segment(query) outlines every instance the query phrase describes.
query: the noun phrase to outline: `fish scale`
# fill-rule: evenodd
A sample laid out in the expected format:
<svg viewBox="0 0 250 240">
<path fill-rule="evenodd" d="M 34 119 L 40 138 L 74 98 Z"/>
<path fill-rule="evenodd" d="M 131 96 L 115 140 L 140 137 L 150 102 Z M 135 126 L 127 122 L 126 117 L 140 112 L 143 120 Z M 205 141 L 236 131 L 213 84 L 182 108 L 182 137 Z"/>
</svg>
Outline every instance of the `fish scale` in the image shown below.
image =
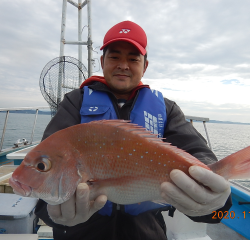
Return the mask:
<svg viewBox="0 0 250 240">
<path fill-rule="evenodd" d="M 164 168 L 162 162 L 164 155 L 168 158 L 170 154 L 166 154 L 164 151 L 166 146 L 176 151 L 178 149 L 168 144 L 163 144 L 162 141 L 155 136 L 147 132 L 141 128 L 136 128 L 127 130 L 126 127 L 128 127 L 126 122 L 125 126 L 122 125 L 121 135 L 124 137 L 119 136 L 116 140 L 114 144 L 115 149 L 117 149 L 117 155 L 110 155 L 111 154 L 106 147 L 102 148 L 102 158 L 91 157 L 87 159 L 87 164 L 91 169 L 90 171 L 95 173 L 92 178 L 96 179 L 97 188 L 106 188 L 109 196 L 109 200 L 114 200 L 119 203 L 126 201 L 126 203 L 132 203 L 141 201 L 142 199 L 150 200 L 153 196 L 158 198 L 160 197 L 159 186 L 162 181 L 169 181 L 169 170 L 166 163 Z M 114 132 L 110 131 L 110 135 L 113 136 L 120 132 L 115 129 L 121 127 L 119 126 L 115 127 L 111 125 L 110 127 Z M 111 138 L 110 141 L 107 141 L 105 146 L 109 146 L 114 142 Z M 91 130 L 94 131 L 93 135 L 97 136 L 98 127 Z M 124 199 L 124 195 L 129 196 L 135 196 L 130 198 L 130 201 Z M 97 162 L 103 162 L 107 165 L 100 166 Z M 101 144 L 102 138 L 98 139 L 94 139 L 93 141 L 99 141 Z M 185 170 L 187 170 L 187 164 L 181 167 Z M 135 194 L 138 189 L 140 189 L 140 194 Z M 102 179 L 106 179 L 106 181 L 101 181 Z M 113 179 L 115 179 L 115 183 L 113 183 Z M 149 146 L 148 143 L 152 143 Z M 117 189 L 123 189 L 121 191 Z M 124 150 L 124 145 L 126 146 Z"/>
<path fill-rule="evenodd" d="M 16 193 L 24 196 L 37 197 L 51 204 L 59 204 L 69 199 L 74 193 L 78 184 L 82 182 L 89 184 L 90 190 L 90 198 L 94 199 L 101 194 L 105 194 L 110 201 L 120 204 L 129 204 L 152 200 L 161 200 L 160 187 L 161 183 L 171 181 L 169 174 L 174 169 L 179 169 L 188 174 L 189 167 L 195 165 L 211 170 L 227 179 L 232 178 L 250 178 L 250 146 L 225 158 L 214 164 L 207 166 L 186 152 L 164 141 L 160 138 L 141 127 L 123 120 L 102 120 L 77 125 L 58 131 L 43 141 L 29 152 L 21 164 L 15 171 L 10 180 L 10 184 Z"/>
</svg>

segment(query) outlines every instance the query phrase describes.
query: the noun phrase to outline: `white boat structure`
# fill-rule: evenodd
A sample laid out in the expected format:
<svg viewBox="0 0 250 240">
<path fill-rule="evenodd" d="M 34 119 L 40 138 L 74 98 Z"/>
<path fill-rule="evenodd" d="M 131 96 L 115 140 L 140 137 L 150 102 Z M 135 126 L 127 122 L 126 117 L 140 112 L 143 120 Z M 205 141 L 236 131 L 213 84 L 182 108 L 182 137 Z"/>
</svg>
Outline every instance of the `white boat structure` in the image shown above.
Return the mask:
<svg viewBox="0 0 250 240">
<path fill-rule="evenodd" d="M 175 210 L 174 217 L 170 217 L 167 212 L 162 212 L 167 228 L 167 236 L 169 240 L 226 240 L 230 239 L 235 240 L 241 240 L 250 239 L 250 189 L 243 186 L 235 180 L 231 185 L 233 205 L 229 212 L 218 212 L 215 217 L 223 219 L 220 224 L 214 224 L 198 223 L 194 222 L 178 211 Z M 11 205 L 17 207 L 24 203 L 27 199 L 13 194 L 12 190 L 8 184 L 8 180 L 11 176 L 15 168 L 21 163 L 28 151 L 34 147 L 39 142 L 33 142 L 33 137 L 36 125 L 36 120 L 39 115 L 39 110 L 43 109 L 47 109 L 50 107 L 35 107 L 33 108 L 18 108 L 0 109 L 0 112 L 6 112 L 5 122 L 3 128 L 0 146 L 0 205 L 2 208 L 1 196 L 8 194 L 12 194 L 10 197 L 15 202 Z M 71 0 L 63 0 L 62 25 L 61 31 L 60 54 L 60 58 L 64 58 L 64 44 L 71 44 L 78 45 L 78 49 L 79 61 L 82 62 L 82 45 L 87 45 L 88 49 L 88 76 L 92 76 L 92 50 L 91 27 L 91 0 L 78 0 L 78 4 Z M 40 221 L 36 222 L 35 217 L 31 219 L 34 209 L 32 208 L 22 219 L 26 221 L 26 225 L 33 224 L 31 228 L 27 227 L 30 232 L 15 232 L 16 228 L 12 228 L 12 230 L 6 230 L 8 224 L 13 224 L 22 217 L 19 216 L 14 219 L 12 211 L 8 214 L 2 214 L 0 209 L 0 240 L 9 239 L 17 240 L 53 239 L 52 229 L 44 224 Z M 11 111 L 25 110 L 35 110 L 35 118 L 31 133 L 31 137 L 30 141 L 23 139 L 15 143 L 14 147 L 6 149 L 2 149 L 4 140 L 5 133 L 9 115 Z M 78 14 L 78 41 L 66 41 L 64 37 L 66 22 L 66 13 L 67 3 L 71 4 L 79 9 Z M 81 10 L 86 5 L 88 9 L 88 39 L 84 43 L 81 38 L 82 24 L 82 15 Z M 186 116 L 189 121 L 199 121 L 203 122 L 208 142 L 210 148 L 212 148 L 206 127 L 206 123 L 210 119 L 198 117 Z M 62 88 L 57 89 L 55 105 L 49 105 L 52 110 L 56 108 L 63 96 Z M 62 75 L 59 70 L 58 77 L 58 86 L 64 86 Z M 81 67 L 79 66 L 79 86 L 82 82 Z M 33 202 L 34 207 L 36 202 Z"/>
</svg>

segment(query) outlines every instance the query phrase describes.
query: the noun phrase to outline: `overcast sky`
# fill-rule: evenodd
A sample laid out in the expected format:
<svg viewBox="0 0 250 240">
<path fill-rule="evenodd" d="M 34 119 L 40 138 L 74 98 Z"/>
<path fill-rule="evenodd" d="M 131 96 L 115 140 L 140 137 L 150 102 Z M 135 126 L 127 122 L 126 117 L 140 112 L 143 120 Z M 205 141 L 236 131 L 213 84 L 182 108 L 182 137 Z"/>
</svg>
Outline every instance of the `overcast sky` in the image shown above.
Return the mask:
<svg viewBox="0 0 250 240">
<path fill-rule="evenodd" d="M 102 55 L 100 49 L 104 36 L 108 29 L 120 21 L 131 20 L 142 26 L 148 37 L 148 52 L 149 66 L 144 77 L 143 82 L 163 92 L 164 96 L 176 102 L 186 115 L 205 117 L 212 119 L 245 122 L 250 123 L 250 13 L 250 0 L 211 0 L 207 1 L 195 0 L 125 0 L 92 0 L 92 30 L 95 65 L 96 74 L 101 75 L 98 58 Z M 54 58 L 59 57 L 62 0 L 11 0 L 0 0 L 0 107 L 46 106 L 47 104 L 40 91 L 39 84 L 40 75 L 45 65 Z M 67 3 L 66 40 L 77 40 L 77 8 Z M 77 46 L 65 45 L 65 56 L 77 57 Z M 84 46 L 83 57 L 83 64 L 87 66 L 86 46 Z M 83 12 L 83 26 L 87 25 L 86 6 Z M 87 27 L 82 30 L 82 37 L 85 42 L 87 38 Z"/>
</svg>

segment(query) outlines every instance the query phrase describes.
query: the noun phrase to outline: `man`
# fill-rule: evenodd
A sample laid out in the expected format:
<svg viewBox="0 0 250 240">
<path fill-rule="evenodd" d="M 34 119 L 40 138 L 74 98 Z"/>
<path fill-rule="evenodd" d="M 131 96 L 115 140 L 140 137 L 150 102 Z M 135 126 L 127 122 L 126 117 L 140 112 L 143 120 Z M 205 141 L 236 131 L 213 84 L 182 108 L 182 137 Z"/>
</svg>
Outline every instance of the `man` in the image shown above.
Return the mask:
<svg viewBox="0 0 250 240">
<path fill-rule="evenodd" d="M 126 21 L 117 24 L 108 31 L 104 37 L 103 54 L 101 61 L 104 77 L 93 76 L 82 84 L 81 88 L 66 94 L 55 116 L 46 128 L 43 139 L 59 130 L 76 124 L 103 119 L 129 119 L 133 122 L 155 131 L 173 145 L 185 150 L 206 164 L 217 161 L 216 157 L 207 146 L 203 137 L 185 119 L 184 115 L 175 103 L 165 98 L 158 92 L 151 91 L 148 86 L 140 82 L 148 66 L 148 62 L 146 53 L 147 39 L 144 29 L 132 22 Z M 220 220 L 212 219 L 212 210 L 225 211 L 231 208 L 230 185 L 224 178 L 200 167 L 190 167 L 189 172 L 192 178 L 179 170 L 173 170 L 170 175 L 173 183 L 165 182 L 159 186 L 163 199 L 172 206 L 153 205 L 149 202 L 133 205 L 121 206 L 107 201 L 107 196 L 101 195 L 93 201 L 89 201 L 89 189 L 87 184 L 83 183 L 79 184 L 75 195 L 69 200 L 61 205 L 51 206 L 40 200 L 36 208 L 36 214 L 48 224 L 53 227 L 54 240 L 76 239 L 144 239 L 167 239 L 161 211 L 166 210 L 173 212 L 175 208 L 187 215 L 193 220 L 200 222 L 216 223 Z"/>
</svg>

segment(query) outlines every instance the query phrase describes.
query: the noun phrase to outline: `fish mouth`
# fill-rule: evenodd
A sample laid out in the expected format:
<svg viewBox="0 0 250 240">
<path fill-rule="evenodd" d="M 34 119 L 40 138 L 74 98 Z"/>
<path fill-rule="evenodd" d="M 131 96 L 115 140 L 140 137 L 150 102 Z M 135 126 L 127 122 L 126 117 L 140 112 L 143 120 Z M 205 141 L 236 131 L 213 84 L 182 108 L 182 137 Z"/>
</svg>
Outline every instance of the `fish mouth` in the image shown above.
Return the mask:
<svg viewBox="0 0 250 240">
<path fill-rule="evenodd" d="M 22 196 L 28 197 L 30 196 L 32 191 L 31 187 L 28 186 L 16 180 L 12 177 L 9 179 L 9 183 L 13 189 L 14 193 Z"/>
</svg>

